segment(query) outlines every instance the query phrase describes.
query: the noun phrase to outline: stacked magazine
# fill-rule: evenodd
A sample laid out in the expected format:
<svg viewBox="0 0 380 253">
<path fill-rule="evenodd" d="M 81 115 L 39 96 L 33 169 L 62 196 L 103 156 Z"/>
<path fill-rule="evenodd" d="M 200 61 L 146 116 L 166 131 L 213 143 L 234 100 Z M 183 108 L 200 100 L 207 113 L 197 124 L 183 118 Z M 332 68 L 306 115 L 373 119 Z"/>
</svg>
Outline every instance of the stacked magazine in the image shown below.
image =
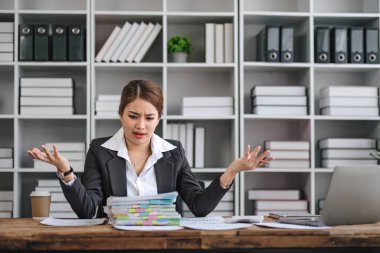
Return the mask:
<svg viewBox="0 0 380 253">
<path fill-rule="evenodd" d="M 171 192 L 169 193 L 164 193 L 151 196 L 142 196 L 120 197 L 111 196 L 107 200 L 107 205 L 104 209 L 108 216 L 110 223 L 115 226 L 178 226 L 180 223 L 181 216 L 175 209 L 175 203 L 178 193 L 176 192 Z"/>
</svg>

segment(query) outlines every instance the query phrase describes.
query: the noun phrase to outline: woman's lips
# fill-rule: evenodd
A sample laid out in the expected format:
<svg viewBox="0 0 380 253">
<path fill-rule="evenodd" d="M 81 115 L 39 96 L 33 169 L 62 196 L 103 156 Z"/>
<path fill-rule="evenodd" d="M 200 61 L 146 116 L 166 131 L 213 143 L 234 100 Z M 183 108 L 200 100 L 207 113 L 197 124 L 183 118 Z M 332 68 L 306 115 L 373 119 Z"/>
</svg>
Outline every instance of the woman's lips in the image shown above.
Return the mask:
<svg viewBox="0 0 380 253">
<path fill-rule="evenodd" d="M 140 139 L 144 138 L 146 134 L 144 133 L 135 132 L 133 133 L 135 137 L 135 138 Z"/>
</svg>

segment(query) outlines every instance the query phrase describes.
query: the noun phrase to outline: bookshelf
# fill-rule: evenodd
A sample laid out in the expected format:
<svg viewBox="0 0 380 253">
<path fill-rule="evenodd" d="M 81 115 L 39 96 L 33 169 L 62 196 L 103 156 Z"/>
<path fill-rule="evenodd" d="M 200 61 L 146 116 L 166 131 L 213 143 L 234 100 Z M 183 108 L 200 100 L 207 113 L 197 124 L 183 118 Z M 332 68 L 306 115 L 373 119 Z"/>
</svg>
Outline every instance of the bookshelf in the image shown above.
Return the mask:
<svg viewBox="0 0 380 253">
<path fill-rule="evenodd" d="M 297 188 L 304 192 L 303 198 L 309 199 L 309 212 L 317 213 L 317 200 L 325 197 L 333 169 L 321 168 L 321 152 L 318 148 L 318 139 L 330 137 L 351 137 L 378 138 L 380 131 L 379 117 L 338 117 L 321 115 L 318 103 L 320 89 L 332 85 L 344 85 L 353 86 L 359 84 L 379 87 L 380 64 L 314 64 L 314 27 L 319 25 L 330 26 L 338 25 L 379 27 L 380 9 L 378 0 L 340 0 L 336 1 L 318 0 L 193 0 L 157 0 L 2 0 L 0 4 L 0 22 L 14 22 L 14 62 L 0 62 L 0 71 L 2 91 L 0 95 L 0 146 L 14 147 L 14 168 L 0 169 L 0 190 L 14 190 L 14 217 L 31 217 L 29 194 L 37 184 L 37 179 L 54 179 L 56 174 L 32 168 L 33 163 L 24 150 L 49 141 L 82 141 L 88 145 L 93 138 L 112 135 L 121 127 L 117 116 L 96 116 L 94 103 L 100 94 L 119 94 L 123 86 L 131 79 L 150 79 L 162 85 L 165 101 L 163 117 L 157 129 L 157 134 L 166 138 L 168 125 L 174 123 L 190 123 L 206 129 L 205 167 L 192 169 L 199 180 L 211 180 L 243 152 L 246 144 L 263 146 L 265 140 L 296 140 L 309 141 L 311 167 L 303 169 L 269 168 L 260 168 L 253 172 L 241 173 L 234 185 L 234 215 L 253 215 L 253 203 L 246 197 L 251 188 Z M 18 24 L 27 23 L 86 23 L 86 60 L 82 62 L 18 62 Z M 75 81 L 75 100 L 76 114 L 71 116 L 19 115 L 19 81 L 20 77 L 72 77 Z M 122 26 L 126 21 L 161 23 L 162 29 L 141 63 L 107 63 L 94 61 L 96 55 L 116 24 Z M 306 87 L 308 100 L 308 114 L 304 116 L 265 116 L 252 114 L 250 108 L 250 90 L 253 86 L 266 84 L 287 85 L 301 85 Z M 292 25 L 295 29 L 295 61 L 291 63 L 271 63 L 257 61 L 256 39 L 259 32 L 267 25 Z M 232 23 L 234 28 L 234 63 L 205 63 L 205 23 Z M 234 112 L 233 116 L 191 117 L 181 115 L 181 104 L 183 96 L 234 96 Z M 187 63 L 173 63 L 166 51 L 166 42 L 175 34 L 189 36 L 192 40 L 194 49 Z"/>
<path fill-rule="evenodd" d="M 272 168 L 260 168 L 253 172 L 242 173 L 240 180 L 240 213 L 246 215 L 253 214 L 254 207 L 252 201 L 248 199 L 247 191 L 253 188 L 272 188 L 277 189 L 292 188 L 301 189 L 304 194 L 303 199 L 309 200 L 309 212 L 318 213 L 318 199 L 325 198 L 333 169 L 321 167 L 321 151 L 318 147 L 318 140 L 325 138 L 379 138 L 379 117 L 342 117 L 321 115 L 319 107 L 320 89 L 329 86 L 351 86 L 358 85 L 379 87 L 378 81 L 379 69 L 379 64 L 319 64 L 314 62 L 314 27 L 319 26 L 360 26 L 379 27 L 379 2 L 370 0 L 354 1 L 338 1 L 316 0 L 312 1 L 292 0 L 281 1 L 253 0 L 241 0 L 239 7 L 239 24 L 240 38 L 239 67 L 240 99 L 240 154 L 244 149 L 244 145 L 263 145 L 265 140 L 297 140 L 310 142 L 310 155 L 311 167 L 303 169 Z M 304 116 L 264 116 L 251 114 L 250 107 L 250 89 L 255 85 L 302 85 L 306 87 L 308 99 L 308 114 Z M 295 27 L 295 61 L 291 63 L 272 63 L 256 61 L 256 52 L 257 34 L 266 25 L 287 25 Z"/>
</svg>

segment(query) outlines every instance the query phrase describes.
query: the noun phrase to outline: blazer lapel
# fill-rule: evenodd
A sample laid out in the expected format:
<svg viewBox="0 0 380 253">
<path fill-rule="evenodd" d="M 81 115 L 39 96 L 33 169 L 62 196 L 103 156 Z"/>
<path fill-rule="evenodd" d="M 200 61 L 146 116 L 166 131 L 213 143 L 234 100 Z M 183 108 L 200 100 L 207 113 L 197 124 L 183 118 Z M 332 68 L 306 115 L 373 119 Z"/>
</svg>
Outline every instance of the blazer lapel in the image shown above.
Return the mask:
<svg viewBox="0 0 380 253">
<path fill-rule="evenodd" d="M 108 152 L 114 157 L 109 161 L 107 163 L 107 167 L 110 179 L 112 191 L 113 196 L 127 196 L 126 169 L 126 161 L 122 158 L 118 156 L 117 155 L 116 151 L 108 150 Z"/>
<path fill-rule="evenodd" d="M 163 152 L 163 157 L 157 161 L 157 162 L 154 166 L 156 177 L 157 185 L 157 189 L 158 193 L 164 193 L 174 191 L 176 188 L 175 181 L 174 164 L 167 159 L 171 156 L 169 152 L 165 152 L 164 154 Z"/>
</svg>

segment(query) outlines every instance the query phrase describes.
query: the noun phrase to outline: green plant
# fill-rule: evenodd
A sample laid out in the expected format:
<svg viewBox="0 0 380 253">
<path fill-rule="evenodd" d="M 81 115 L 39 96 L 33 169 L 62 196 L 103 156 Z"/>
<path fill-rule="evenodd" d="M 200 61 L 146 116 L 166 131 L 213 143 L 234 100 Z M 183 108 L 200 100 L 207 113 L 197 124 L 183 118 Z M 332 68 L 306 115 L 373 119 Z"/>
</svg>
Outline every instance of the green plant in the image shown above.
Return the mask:
<svg viewBox="0 0 380 253">
<path fill-rule="evenodd" d="M 181 37 L 178 35 L 176 35 L 169 40 L 167 45 L 168 53 L 178 53 L 180 52 L 191 53 L 192 50 L 190 38 L 186 36 L 185 37 Z"/>
</svg>

